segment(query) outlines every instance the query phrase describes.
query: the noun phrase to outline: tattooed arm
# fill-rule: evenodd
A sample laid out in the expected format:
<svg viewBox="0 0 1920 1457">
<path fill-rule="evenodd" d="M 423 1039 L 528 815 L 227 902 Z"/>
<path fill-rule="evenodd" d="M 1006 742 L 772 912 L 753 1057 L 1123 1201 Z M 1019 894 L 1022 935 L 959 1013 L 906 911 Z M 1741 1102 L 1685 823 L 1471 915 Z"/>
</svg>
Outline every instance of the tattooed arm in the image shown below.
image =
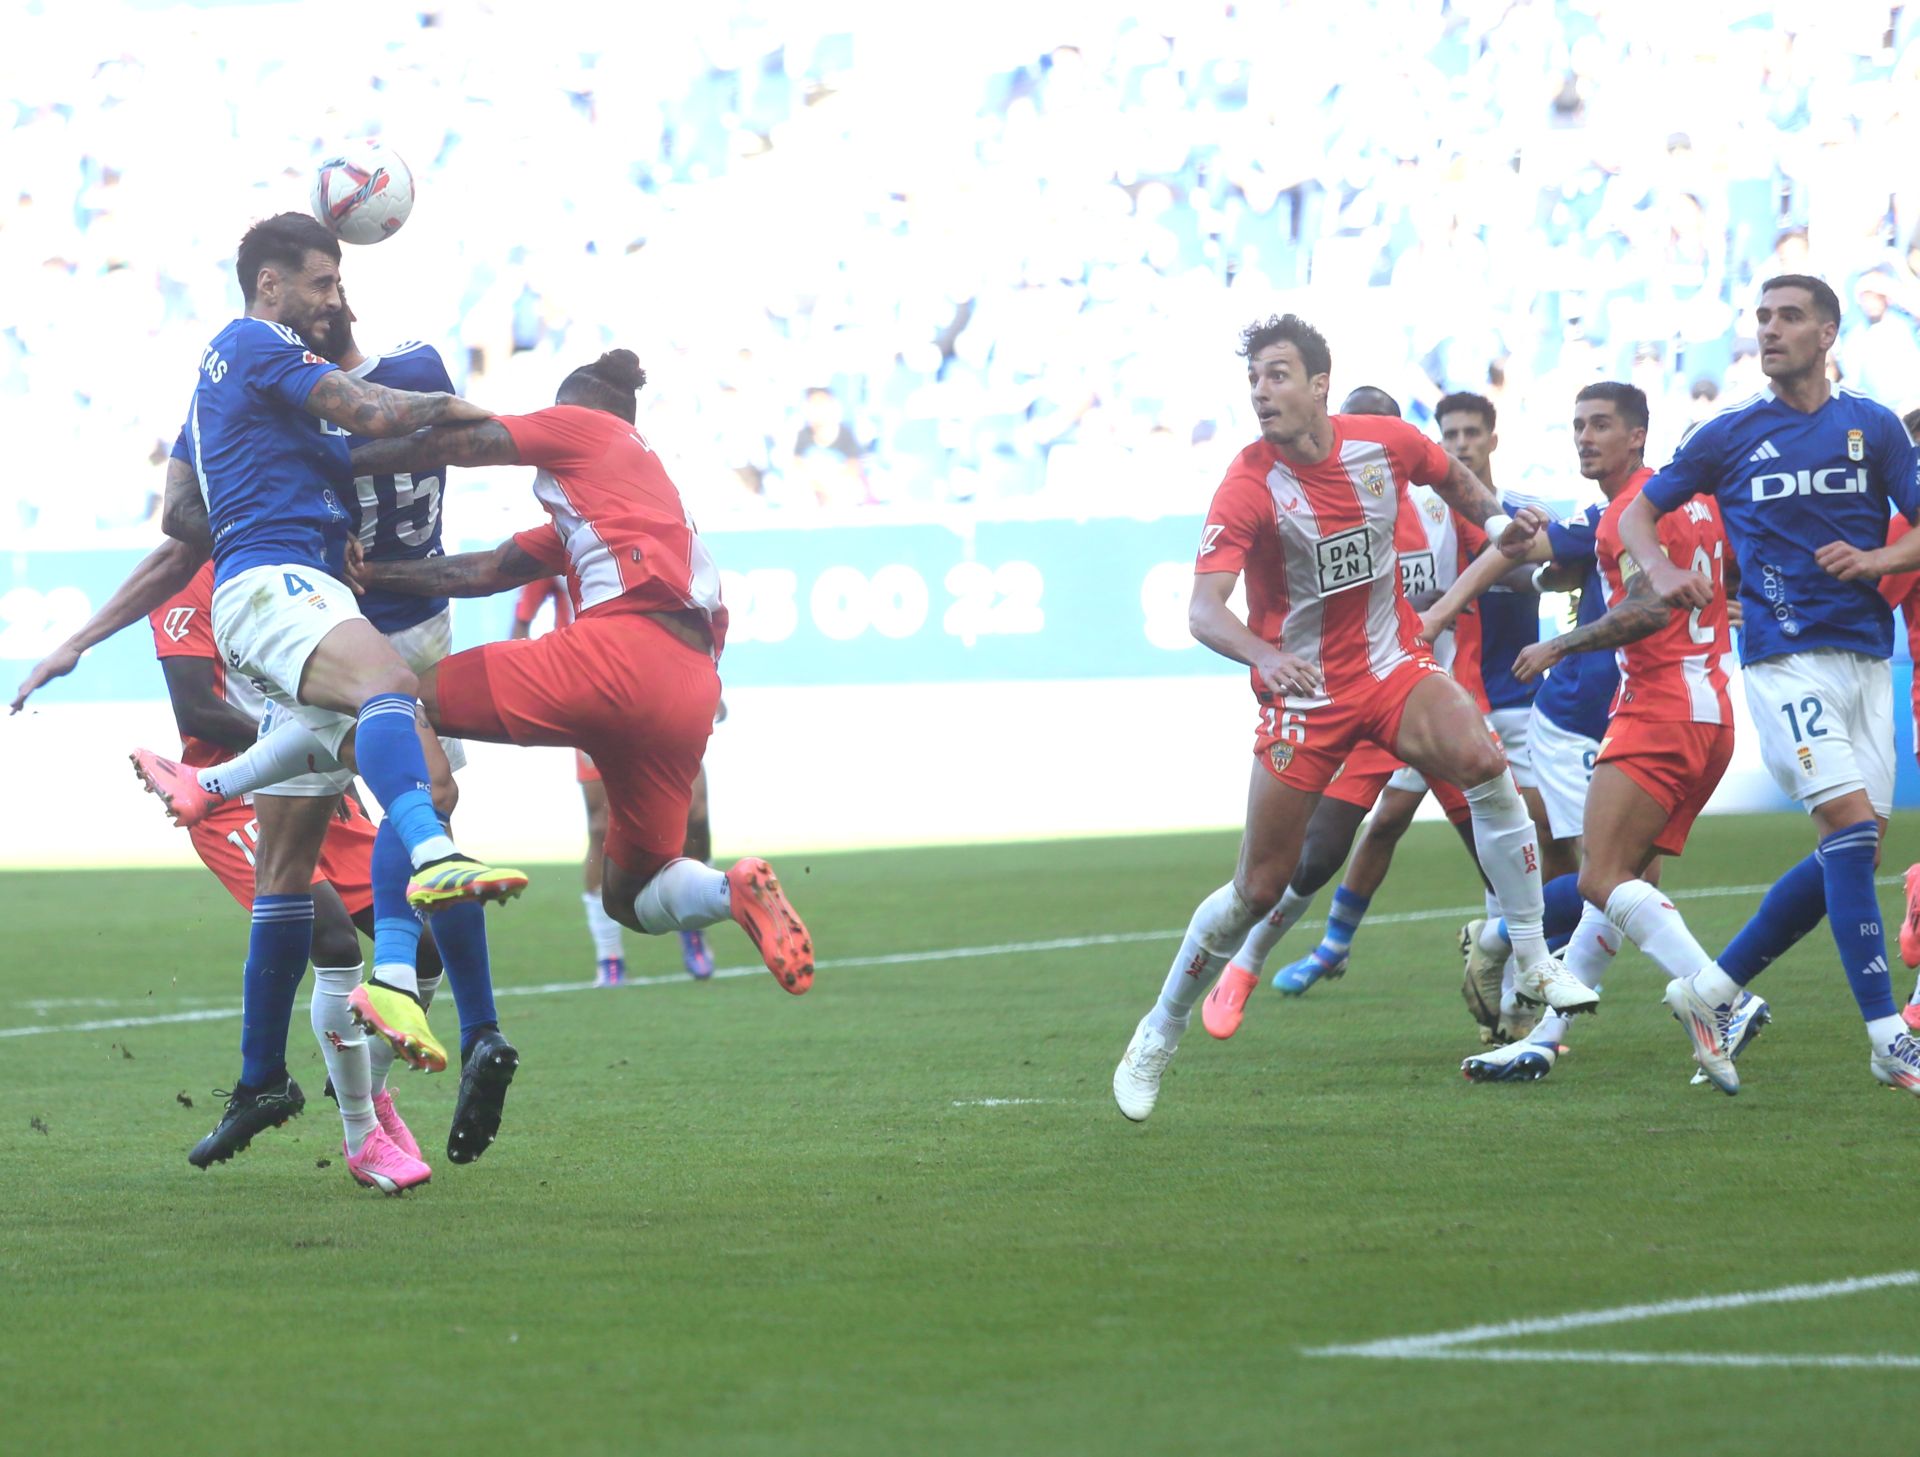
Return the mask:
<svg viewBox="0 0 1920 1457">
<path fill-rule="evenodd" d="M 1450 506 L 1475 525 L 1484 526 L 1489 518 L 1504 513 L 1496 495 L 1475 476 L 1473 472 L 1457 459 L 1450 459 L 1448 474 L 1444 480 L 1435 484 L 1434 489 Z"/>
<path fill-rule="evenodd" d="M 438 423 L 489 420 L 491 412 L 449 393 L 394 390 L 356 377 L 342 369 L 323 374 L 306 399 L 307 412 L 361 436 L 384 438 L 401 435 Z"/>
<path fill-rule="evenodd" d="M 354 449 L 351 462 L 356 475 L 372 475 L 429 470 L 448 465 L 469 466 L 520 464 L 518 451 L 508 430 L 492 418 L 478 421 L 437 425 L 400 438 L 379 440 Z"/>
<path fill-rule="evenodd" d="M 1516 658 L 1512 674 L 1520 682 L 1530 681 L 1563 658 L 1574 653 L 1610 650 L 1644 639 L 1665 626 L 1674 610 L 1662 599 L 1645 573 L 1636 572 L 1628 581 L 1626 599 L 1597 620 L 1549 640 L 1530 645 Z"/>
<path fill-rule="evenodd" d="M 493 550 L 407 561 L 372 561 L 360 556 L 349 542 L 349 571 L 355 586 L 362 590 L 377 589 L 410 595 L 469 597 L 492 595 L 553 574 L 553 567 L 539 562 L 511 537 Z"/>
<path fill-rule="evenodd" d="M 206 505 L 192 464 L 175 457 L 168 457 L 161 520 L 162 530 L 168 537 L 199 553 L 194 569 L 211 554 L 212 539 Z"/>
</svg>

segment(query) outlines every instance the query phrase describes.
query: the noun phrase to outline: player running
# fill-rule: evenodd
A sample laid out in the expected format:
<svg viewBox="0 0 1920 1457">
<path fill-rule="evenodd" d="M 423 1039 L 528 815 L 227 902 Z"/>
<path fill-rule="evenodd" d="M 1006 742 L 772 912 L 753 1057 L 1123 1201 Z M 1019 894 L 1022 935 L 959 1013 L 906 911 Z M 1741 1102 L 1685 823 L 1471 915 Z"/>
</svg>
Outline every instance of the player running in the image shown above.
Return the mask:
<svg viewBox="0 0 1920 1457">
<path fill-rule="evenodd" d="M 1363 821 L 1379 806 L 1373 819 L 1404 813 L 1409 820 L 1428 789 L 1425 779 L 1375 742 L 1362 742 L 1350 753 L 1322 796 L 1309 821 L 1298 864 L 1274 911 L 1255 924 L 1203 1003 L 1202 1023 L 1216 1038 L 1234 1035 L 1271 951 L 1304 914 L 1317 891 L 1340 872 Z M 1403 593 L 1416 611 L 1427 606 L 1450 586 L 1461 569 L 1486 543 L 1480 529 L 1451 510 L 1430 486 L 1411 485 L 1395 526 L 1395 546 Z M 1336 892 L 1326 934 L 1312 952 L 1278 971 L 1273 984 L 1285 995 L 1302 995 L 1322 978 L 1337 979 L 1346 971 L 1345 930 L 1356 894 L 1344 883 Z M 1441 633 L 1433 643 L 1433 657 L 1485 707 L 1478 679 L 1478 617 L 1470 614 L 1457 632 Z M 1349 394 L 1340 413 L 1401 417 L 1397 403 L 1377 387 L 1362 386 Z M 1472 854 L 1472 831 L 1465 799 L 1453 785 L 1435 780 L 1436 794 Z"/>
<path fill-rule="evenodd" d="M 386 437 L 438 422 L 487 418 L 484 411 L 450 394 L 393 390 L 355 377 L 306 347 L 343 311 L 337 241 L 308 216 L 284 213 L 254 225 L 242 240 L 236 267 L 248 312 L 218 333 L 203 354 L 186 430 L 198 492 L 177 491 L 171 474 L 163 528 L 191 545 L 211 541 L 215 570 L 213 632 L 229 667 L 260 682 L 269 700 L 338 751 L 348 737 L 369 784 L 386 808 L 382 832 L 400 836 L 407 857 L 391 869 L 375 863 L 376 965 L 412 961 L 382 952 L 398 916 L 384 913 L 387 904 L 433 909 L 463 899 L 496 899 L 518 893 L 527 882 L 518 871 L 498 871 L 458 854 L 435 810 L 417 717 L 417 677 L 328 568 L 339 560 L 350 518 L 337 493 L 353 488 L 346 436 Z M 241 1072 L 225 1120 L 238 1140 L 285 1118 L 261 1101 L 298 1098 L 285 1066 L 285 1039 L 295 989 L 305 969 L 312 933 L 311 864 L 290 856 L 278 875 L 260 875 L 245 982 Z M 419 1160 L 389 1161 L 375 1142 L 372 1155 L 347 1149 L 354 1177 L 391 1193 L 426 1180 Z M 170 761 L 136 757 L 137 768 L 170 807 L 192 819 L 199 785 Z M 374 988 L 370 999 L 382 1029 L 425 1028 L 424 1011 L 403 992 Z"/>
<path fill-rule="evenodd" d="M 1263 437 L 1238 455 L 1215 497 L 1199 550 L 1189 623 L 1197 640 L 1249 668 L 1261 708 L 1246 828 L 1236 875 L 1198 907 L 1155 1006 L 1141 1019 L 1115 1072 L 1112 1087 L 1121 1112 L 1137 1122 L 1149 1116 L 1192 1010 L 1259 917 L 1278 901 L 1297 864 L 1304 832 L 1321 792 L 1353 747 L 1364 739 L 1391 744 L 1398 757 L 1426 774 L 1463 786 L 1472 814 L 1480 861 L 1507 906 L 1523 970 L 1522 991 L 1567 1012 L 1585 1010 L 1598 1000 L 1550 956 L 1540 934 L 1539 844 L 1499 748 L 1473 700 L 1419 648 L 1417 619 L 1403 596 L 1393 546 L 1395 525 L 1409 482 L 1428 484 L 1470 521 L 1497 536 L 1508 524 L 1492 496 L 1467 468 L 1403 421 L 1327 413 L 1330 350 L 1317 330 L 1290 314 L 1250 326 L 1241 337 L 1252 400 Z M 1226 603 L 1243 570 L 1247 578 L 1249 622 L 1235 617 Z"/>
<path fill-rule="evenodd" d="M 622 985 L 626 976 L 621 927 L 603 908 L 604 850 L 608 816 L 607 798 L 602 777 L 589 754 L 575 749 L 576 771 L 587 813 L 588 843 L 583 865 L 583 908 L 596 955 L 595 987 Z M 510 640 L 530 638 L 533 623 L 543 606 L 551 599 L 554 628 L 562 627 L 572 620 L 573 612 L 564 577 L 544 577 L 525 585 L 516 603 Z M 711 859 L 711 838 L 705 767 L 694 781 L 683 856 L 704 863 Z M 684 967 L 695 980 L 711 978 L 715 962 L 701 930 L 691 929 L 679 932 Z M 719 719 L 725 720 L 725 704 L 720 704 Z"/>
<path fill-rule="evenodd" d="M 1662 550 L 1660 518 L 1705 495 L 1717 500 L 1741 575 L 1743 679 L 1764 759 L 1781 789 L 1807 806 L 1821 834 L 1816 851 L 1776 881 L 1757 913 L 1717 963 L 1700 951 L 1676 912 L 1648 888 L 1636 907 L 1642 946 L 1674 978 L 1666 994 L 1710 1080 L 1730 1095 L 1739 1089 L 1729 1038 L 1740 991 L 1767 962 L 1825 915 L 1871 1040 L 1870 1071 L 1882 1083 L 1920 1094 L 1920 1049 L 1894 1004 L 1874 879 L 1880 837 L 1892 802 L 1891 612 L 1868 578 L 1920 564 L 1920 533 L 1884 548 L 1890 502 L 1911 521 L 1920 510 L 1914 446 L 1892 411 L 1827 381 L 1827 357 L 1839 329 L 1839 302 L 1828 284 L 1807 275 L 1781 275 L 1764 283 L 1755 315 L 1767 391 L 1710 419 L 1689 432 L 1675 458 L 1618 517 L 1620 538 L 1665 603 L 1687 611 L 1689 630 L 1704 634 L 1715 591 L 1710 562 L 1673 560 Z M 1695 673 L 1687 686 L 1698 697 L 1707 686 Z"/>
<path fill-rule="evenodd" d="M 1708 608 L 1680 615 L 1660 600 L 1620 544 L 1618 522 L 1653 475 L 1642 463 L 1648 415 L 1644 393 L 1631 385 L 1609 382 L 1586 386 L 1576 398 L 1574 433 L 1586 471 L 1609 497 L 1594 532 L 1594 548 L 1607 612 L 1522 654 L 1516 669 L 1530 677 L 1583 654 L 1616 653 L 1621 674 L 1612 713 L 1582 798 L 1583 859 L 1577 886 L 1587 905 L 1564 955 L 1569 971 L 1597 990 L 1624 935 L 1659 963 L 1673 955 L 1677 913 L 1656 887 L 1658 856 L 1681 854 L 1693 822 L 1722 778 L 1733 751 L 1734 731 L 1724 661 L 1730 647 L 1725 585 L 1726 541 L 1713 500 L 1694 500 L 1660 520 L 1660 538 L 1667 553 L 1704 571 L 1716 588 Z M 1464 1059 L 1461 1071 L 1475 1081 L 1532 1081 L 1551 1073 L 1568 1023 L 1549 1012 L 1528 1038 Z M 1765 1003 L 1751 997 L 1736 1017 L 1735 1041 L 1754 1036 L 1767 1020 Z"/>
</svg>

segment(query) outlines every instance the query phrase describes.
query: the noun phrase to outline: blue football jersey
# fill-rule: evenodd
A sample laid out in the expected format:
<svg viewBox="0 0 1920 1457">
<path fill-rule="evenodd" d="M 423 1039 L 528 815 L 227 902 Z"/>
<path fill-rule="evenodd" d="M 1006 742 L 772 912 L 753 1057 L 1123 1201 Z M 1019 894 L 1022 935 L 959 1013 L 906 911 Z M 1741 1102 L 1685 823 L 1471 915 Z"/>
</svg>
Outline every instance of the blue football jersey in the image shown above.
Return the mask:
<svg viewBox="0 0 1920 1457">
<path fill-rule="evenodd" d="M 336 367 L 308 350 L 297 332 L 271 321 L 245 316 L 226 325 L 205 348 L 187 420 L 188 450 L 207 506 L 213 542 L 216 586 L 250 567 L 292 564 L 337 571 L 350 520 L 342 499 L 351 482 L 346 432 L 306 412 L 305 402 L 317 382 Z"/>
<path fill-rule="evenodd" d="M 1647 483 L 1644 493 L 1665 512 L 1699 493 L 1716 496 L 1741 575 L 1742 663 L 1819 648 L 1845 649 L 1884 659 L 1894 647 L 1891 612 L 1872 581 L 1841 582 L 1820 568 L 1813 553 L 1836 539 L 1868 550 L 1885 544 L 1890 504 L 1912 520 L 1920 503 L 1916 451 L 1897 415 L 1855 392 L 1837 389 L 1819 409 L 1804 415 L 1766 391 L 1697 425 L 1683 440 L 1672 462 Z"/>
<path fill-rule="evenodd" d="M 378 561 L 416 560 L 441 554 L 444 467 L 433 471 L 356 477 L 346 499 L 352 527 L 368 560 Z M 430 345 L 410 342 L 381 355 L 370 357 L 349 371 L 356 376 L 395 390 L 453 393 L 453 386 L 440 354 Z M 445 610 L 448 600 L 370 590 L 358 599 L 362 612 L 381 632 L 399 632 Z M 350 445 L 369 443 L 354 436 Z"/>
<path fill-rule="evenodd" d="M 1539 683 L 1519 681 L 1513 674 L 1514 661 L 1525 648 L 1539 640 L 1539 594 L 1530 590 L 1517 591 L 1497 586 L 1481 596 L 1478 604 L 1482 626 L 1482 678 L 1490 709 L 1525 708 L 1533 702 Z M 1505 491 L 1501 495 L 1502 508 L 1510 513 L 1522 506 L 1540 506 L 1535 498 Z"/>
<path fill-rule="evenodd" d="M 1561 728 L 1596 740 L 1605 737 L 1611 703 L 1618 685 L 1619 671 L 1614 652 L 1586 652 L 1567 655 L 1550 669 L 1540 684 L 1535 701 L 1535 710 Z M 1581 587 L 1576 625 L 1583 626 L 1602 617 L 1608 609 L 1605 590 L 1600 578 L 1595 547 L 1595 535 L 1605 504 L 1594 504 L 1564 521 L 1550 523 L 1546 530 L 1555 564 L 1585 566 L 1586 574 Z"/>
</svg>

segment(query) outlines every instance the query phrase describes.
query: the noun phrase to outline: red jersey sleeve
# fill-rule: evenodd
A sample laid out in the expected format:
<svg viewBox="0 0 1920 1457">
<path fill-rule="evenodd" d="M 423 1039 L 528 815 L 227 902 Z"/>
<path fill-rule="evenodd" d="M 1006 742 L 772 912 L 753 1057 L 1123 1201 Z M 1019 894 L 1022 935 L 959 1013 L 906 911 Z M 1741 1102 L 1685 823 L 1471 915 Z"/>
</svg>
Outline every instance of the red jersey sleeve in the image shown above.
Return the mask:
<svg viewBox="0 0 1920 1457">
<path fill-rule="evenodd" d="M 1381 417 L 1382 424 L 1390 427 L 1383 439 L 1409 482 L 1435 487 L 1446 480 L 1453 462 L 1440 444 L 1406 422 Z"/>
<path fill-rule="evenodd" d="M 498 416 L 496 421 L 509 432 L 521 464 L 552 470 L 580 469 L 606 454 L 608 421 L 615 418 L 580 406 L 555 406 L 523 416 Z"/>
<path fill-rule="evenodd" d="M 569 568 L 568 554 L 557 528 L 550 523 L 516 533 L 511 540 L 552 575 L 564 574 Z M 530 620 L 551 588 L 547 581 L 541 580 L 526 585 L 522 590 L 521 606 L 525 614 L 522 620 Z"/>
<path fill-rule="evenodd" d="M 1880 579 L 1878 590 L 1892 608 L 1901 609 L 1911 604 L 1920 606 L 1915 600 L 1916 588 L 1920 588 L 1920 570 L 1887 576 Z M 1891 546 L 1912 529 L 1904 517 L 1895 514 L 1890 519 L 1886 544 Z"/>
<path fill-rule="evenodd" d="M 211 589 L 213 566 L 208 562 L 188 585 L 149 615 L 156 656 L 162 659 L 173 657 L 193 657 L 218 660 L 218 655 L 211 628 Z"/>
<path fill-rule="evenodd" d="M 1271 528 L 1272 510 L 1270 497 L 1263 485 L 1236 464 L 1216 491 L 1203 530 L 1195 565 L 1196 573 L 1241 572 L 1262 530 Z"/>
</svg>

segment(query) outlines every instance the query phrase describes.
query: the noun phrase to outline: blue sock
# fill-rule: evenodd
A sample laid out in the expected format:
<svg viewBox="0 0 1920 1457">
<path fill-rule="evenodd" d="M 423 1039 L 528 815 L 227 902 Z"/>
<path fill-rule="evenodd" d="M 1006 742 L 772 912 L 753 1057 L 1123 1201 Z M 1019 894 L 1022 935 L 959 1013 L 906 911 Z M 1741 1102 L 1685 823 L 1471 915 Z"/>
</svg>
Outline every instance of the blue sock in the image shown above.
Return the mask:
<svg viewBox="0 0 1920 1457">
<path fill-rule="evenodd" d="M 1817 853 L 1823 867 L 1829 927 L 1860 1011 L 1868 1023 L 1897 1016 L 1874 882 L 1874 865 L 1878 843 L 1877 822 L 1869 820 L 1845 828 L 1822 839 Z"/>
<path fill-rule="evenodd" d="M 314 916 L 312 894 L 259 896 L 255 900 L 243 985 L 242 1066 L 240 1084 L 256 1090 L 284 1075 L 288 1034 L 298 989 L 310 957 Z"/>
<path fill-rule="evenodd" d="M 1817 851 L 1792 867 L 1771 886 L 1757 911 L 1718 957 L 1718 964 L 1734 982 L 1744 988 L 1767 966 L 1816 927 L 1828 912 L 1824 869 Z"/>
<path fill-rule="evenodd" d="M 1338 965 L 1348 957 L 1352 940 L 1370 904 L 1370 897 L 1355 894 L 1342 884 L 1335 889 L 1323 938 L 1311 954 L 1325 966 L 1331 968 Z"/>
<path fill-rule="evenodd" d="M 375 929 L 372 976 L 376 979 L 412 987 L 422 926 L 419 914 L 406 900 L 406 887 L 413 865 L 392 815 L 387 815 L 377 830 L 371 861 L 371 868 Z M 400 971 L 396 978 L 391 970 L 383 977 L 383 968 Z"/>
<path fill-rule="evenodd" d="M 359 772 L 381 802 L 387 820 L 394 822 L 411 858 L 436 858 L 454 849 L 433 807 L 428 771 L 415 726 L 416 700 L 401 694 L 377 694 L 361 705 L 354 748 Z"/>
<path fill-rule="evenodd" d="M 450 986 L 460 1021 L 462 1054 L 467 1053 L 479 1033 L 497 1027 L 483 905 L 473 901 L 461 901 L 435 913 L 429 927 L 442 959 L 446 982 Z"/>
<path fill-rule="evenodd" d="M 1584 912 L 1584 902 L 1579 892 L 1577 874 L 1567 873 L 1543 884 L 1543 931 L 1548 949 L 1557 953 L 1567 945 Z M 1511 945 L 1506 919 L 1502 917 L 1497 924 L 1498 934 Z"/>
</svg>

